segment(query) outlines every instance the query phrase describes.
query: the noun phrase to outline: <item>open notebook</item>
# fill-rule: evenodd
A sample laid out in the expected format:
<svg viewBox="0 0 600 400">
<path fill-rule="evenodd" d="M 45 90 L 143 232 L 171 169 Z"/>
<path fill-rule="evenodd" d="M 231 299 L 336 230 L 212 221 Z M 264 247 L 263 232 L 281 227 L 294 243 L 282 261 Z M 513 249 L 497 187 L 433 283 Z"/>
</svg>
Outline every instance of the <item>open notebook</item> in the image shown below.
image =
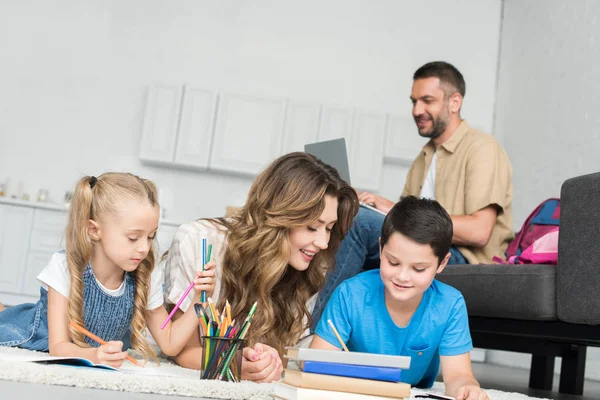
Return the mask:
<svg viewBox="0 0 600 400">
<path fill-rule="evenodd" d="M 120 368 L 116 368 L 109 366 L 100 364 L 96 364 L 86 358 L 76 357 L 62 357 L 52 356 L 46 353 L 36 352 L 0 352 L 0 361 L 17 362 L 32 362 L 41 364 L 66 366 L 70 367 L 91 368 L 95 368 L 103 370 L 145 375 L 166 376 L 178 376 L 162 370 L 156 367 L 141 367 L 125 361 Z"/>
</svg>

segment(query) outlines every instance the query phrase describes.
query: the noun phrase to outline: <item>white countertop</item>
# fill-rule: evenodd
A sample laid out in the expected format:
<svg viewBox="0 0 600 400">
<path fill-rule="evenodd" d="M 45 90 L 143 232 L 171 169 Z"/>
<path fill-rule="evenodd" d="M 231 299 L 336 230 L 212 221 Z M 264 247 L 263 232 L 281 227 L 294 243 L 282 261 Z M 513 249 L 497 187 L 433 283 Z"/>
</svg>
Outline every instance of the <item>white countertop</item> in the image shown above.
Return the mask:
<svg viewBox="0 0 600 400">
<path fill-rule="evenodd" d="M 35 201 L 31 200 L 27 201 L 27 200 L 16 199 L 4 196 L 0 197 L 0 204 L 4 204 L 22 206 L 45 209 L 60 211 L 67 211 L 66 205 L 60 203 L 40 202 Z"/>
<path fill-rule="evenodd" d="M 16 199 L 4 196 L 0 196 L 0 204 L 3 204 L 20 206 L 57 211 L 67 212 L 68 210 L 65 205 L 60 203 L 40 202 L 30 200 L 28 201 L 26 200 Z M 160 224 L 178 227 L 184 223 L 174 220 L 165 219 L 161 219 Z"/>
</svg>

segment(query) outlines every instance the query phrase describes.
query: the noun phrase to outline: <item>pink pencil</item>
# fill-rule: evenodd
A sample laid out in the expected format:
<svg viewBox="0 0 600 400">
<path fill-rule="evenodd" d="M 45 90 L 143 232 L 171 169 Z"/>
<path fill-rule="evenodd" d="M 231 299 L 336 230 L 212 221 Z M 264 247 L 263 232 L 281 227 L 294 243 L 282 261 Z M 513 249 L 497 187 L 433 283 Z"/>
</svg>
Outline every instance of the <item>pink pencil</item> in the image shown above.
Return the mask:
<svg viewBox="0 0 600 400">
<path fill-rule="evenodd" d="M 171 312 L 161 326 L 161 330 L 163 330 L 172 317 L 179 308 L 184 299 L 185 299 L 194 286 L 194 282 L 192 281 L 178 302 L 172 310 Z"/>
<path fill-rule="evenodd" d="M 163 330 L 172 317 L 179 308 L 184 299 L 185 299 L 191 290 L 194 286 L 194 281 L 192 281 L 182 296 L 166 319 L 161 326 L 161 330 Z M 212 243 L 209 247 L 208 256 L 206 262 L 207 264 L 210 260 L 212 247 Z M 203 263 L 202 270 L 204 270 L 204 253 L 203 256 Z M 204 291 L 203 294 L 202 292 L 204 298 L 206 295 Z M 203 242 L 207 241 L 203 238 Z M 202 302 L 205 302 L 205 298 L 204 301 Z"/>
</svg>

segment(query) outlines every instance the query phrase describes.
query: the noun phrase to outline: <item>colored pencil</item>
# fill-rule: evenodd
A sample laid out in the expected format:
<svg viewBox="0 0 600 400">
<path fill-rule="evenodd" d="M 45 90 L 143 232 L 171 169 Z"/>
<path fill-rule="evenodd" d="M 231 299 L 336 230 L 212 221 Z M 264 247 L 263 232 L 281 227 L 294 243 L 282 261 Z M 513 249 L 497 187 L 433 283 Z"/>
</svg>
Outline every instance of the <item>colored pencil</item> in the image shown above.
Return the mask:
<svg viewBox="0 0 600 400">
<path fill-rule="evenodd" d="M 203 338 L 202 375 L 202 379 L 213 379 L 234 381 L 238 381 L 237 375 L 239 375 L 238 364 L 233 362 L 240 347 L 250 328 L 252 319 L 257 309 L 257 301 L 252 305 L 244 321 L 240 323 L 236 327 L 235 319 L 231 319 L 231 306 L 227 300 L 221 316 L 219 316 L 212 298 L 208 298 L 208 304 L 205 312 L 202 306 L 196 307 L 201 323 L 206 322 L 200 315 L 209 317 L 207 333 Z"/>
<path fill-rule="evenodd" d="M 207 262 L 206 259 L 206 245 L 207 243 L 205 238 L 203 238 L 202 241 L 202 266 L 201 268 L 203 272 L 205 270 L 205 266 Z M 201 295 L 201 301 L 202 303 L 206 303 L 206 292 L 202 290 Z"/>
<path fill-rule="evenodd" d="M 161 330 L 163 330 L 176 312 L 179 308 L 181 304 L 187 296 L 194 286 L 194 279 L 192 281 L 186 290 L 177 303 L 168 316 L 161 326 Z M 202 239 L 203 244 L 202 247 L 202 271 L 204 271 L 204 265 L 210 261 L 210 254 L 212 249 L 212 245 L 210 245 L 209 250 L 208 261 L 205 261 L 205 251 L 206 239 Z M 206 301 L 206 292 L 202 290 L 201 295 L 201 300 L 204 304 Z"/>
<path fill-rule="evenodd" d="M 220 373 L 217 378 L 219 380 L 223 379 L 222 378 L 223 374 L 225 374 L 229 368 L 229 366 L 237 349 L 239 343 L 235 343 L 231 349 L 229 353 L 225 359 L 225 361 Z M 251 322 L 250 321 L 247 325 L 247 330 L 243 331 L 239 339 L 243 340 L 251 324 Z M 217 366 L 217 370 L 219 369 Z"/>
<path fill-rule="evenodd" d="M 327 320 L 329 321 L 327 321 L 330 326 L 336 337 L 340 343 L 344 351 L 349 351 L 349 350 L 346 345 L 343 341 L 337 330 L 334 325 L 330 319 Z"/>
<path fill-rule="evenodd" d="M 87 336 L 101 345 L 104 345 L 108 343 L 102 339 L 81 326 L 75 322 L 71 321 L 70 325 L 75 329 L 83 334 Z M 143 365 L 141 364 L 131 356 L 127 355 L 126 359 L 138 366 L 143 367 Z"/>
</svg>

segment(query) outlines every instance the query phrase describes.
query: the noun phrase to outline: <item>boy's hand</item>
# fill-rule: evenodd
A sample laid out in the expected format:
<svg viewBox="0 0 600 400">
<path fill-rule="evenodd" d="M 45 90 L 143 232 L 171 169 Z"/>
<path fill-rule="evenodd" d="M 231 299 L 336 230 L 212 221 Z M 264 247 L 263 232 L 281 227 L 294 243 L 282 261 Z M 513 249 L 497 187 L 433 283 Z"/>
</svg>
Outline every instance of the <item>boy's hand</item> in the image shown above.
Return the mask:
<svg viewBox="0 0 600 400">
<path fill-rule="evenodd" d="M 456 396 L 456 400 L 489 400 L 489 398 L 485 392 L 477 385 L 467 385 L 460 387 L 457 391 Z"/>
<path fill-rule="evenodd" d="M 258 343 L 253 348 L 249 347 L 244 348 L 243 352 L 242 367 L 242 379 L 262 383 L 272 382 L 281 379 L 281 375 L 283 371 L 283 364 L 276 350 L 269 346 Z"/>
<path fill-rule="evenodd" d="M 216 265 L 215 261 L 211 261 L 205 265 L 205 271 L 196 271 L 196 278 L 194 281 L 194 288 L 197 294 L 201 293 L 202 291 L 206 291 L 207 297 L 211 297 L 214 291 L 216 279 L 215 278 L 215 269 Z"/>
<path fill-rule="evenodd" d="M 117 368 L 121 367 L 127 355 L 127 351 L 122 351 L 123 343 L 120 341 L 111 341 L 98 347 L 97 346 L 95 354 L 96 363 L 101 364 L 108 365 Z"/>
</svg>

